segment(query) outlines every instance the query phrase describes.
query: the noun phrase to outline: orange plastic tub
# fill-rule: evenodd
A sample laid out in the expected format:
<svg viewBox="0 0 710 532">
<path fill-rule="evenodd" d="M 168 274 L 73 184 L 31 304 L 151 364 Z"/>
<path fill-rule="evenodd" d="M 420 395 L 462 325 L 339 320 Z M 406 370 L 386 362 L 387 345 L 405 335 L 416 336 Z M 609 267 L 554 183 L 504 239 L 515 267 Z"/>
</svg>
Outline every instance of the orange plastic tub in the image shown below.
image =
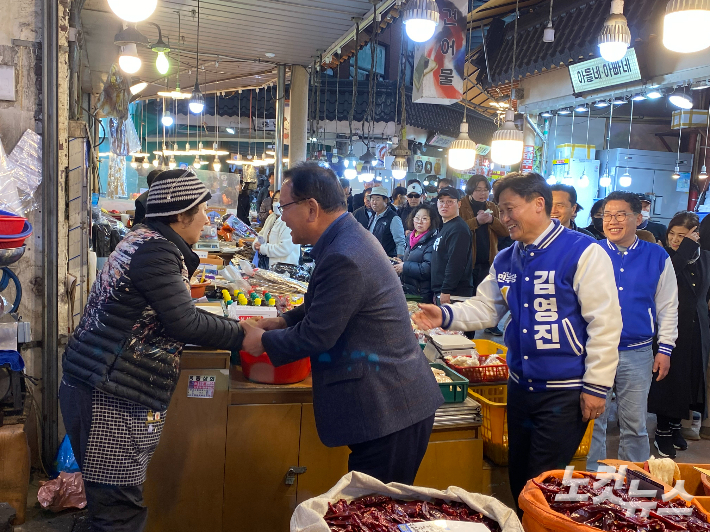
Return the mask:
<svg viewBox="0 0 710 532">
<path fill-rule="evenodd" d="M 241 363 L 243 373 L 245 377 L 251 381 L 266 384 L 291 384 L 299 382 L 305 379 L 309 374 L 311 370 L 310 358 L 306 358 L 278 367 L 273 366 L 267 354 L 264 353 L 257 357 L 255 357 L 244 351 L 240 351 Z"/>
</svg>

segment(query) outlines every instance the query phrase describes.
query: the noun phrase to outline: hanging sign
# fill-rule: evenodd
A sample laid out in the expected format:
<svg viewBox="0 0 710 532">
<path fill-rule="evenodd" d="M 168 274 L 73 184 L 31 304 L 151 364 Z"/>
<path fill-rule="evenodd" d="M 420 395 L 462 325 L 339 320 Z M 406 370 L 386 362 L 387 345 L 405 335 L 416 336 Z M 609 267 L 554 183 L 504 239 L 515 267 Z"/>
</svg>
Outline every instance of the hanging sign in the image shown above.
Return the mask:
<svg viewBox="0 0 710 532">
<path fill-rule="evenodd" d="M 573 87 L 575 93 L 587 92 L 607 87 L 635 81 L 642 79 L 635 51 L 633 48 L 628 48 L 626 55 L 618 62 L 609 62 L 600 57 L 595 59 L 571 65 L 568 67 Z"/>
<path fill-rule="evenodd" d="M 440 20 L 435 34 L 428 42 L 415 45 L 413 83 L 413 101 L 419 103 L 450 105 L 459 101 L 462 97 L 466 50 L 466 24 L 468 12 L 468 0 L 450 0 L 438 3 Z"/>
<path fill-rule="evenodd" d="M 535 156 L 535 145 L 525 145 L 524 147 L 523 154 L 520 171 L 524 173 L 528 173 L 533 171 L 534 162 Z"/>
</svg>

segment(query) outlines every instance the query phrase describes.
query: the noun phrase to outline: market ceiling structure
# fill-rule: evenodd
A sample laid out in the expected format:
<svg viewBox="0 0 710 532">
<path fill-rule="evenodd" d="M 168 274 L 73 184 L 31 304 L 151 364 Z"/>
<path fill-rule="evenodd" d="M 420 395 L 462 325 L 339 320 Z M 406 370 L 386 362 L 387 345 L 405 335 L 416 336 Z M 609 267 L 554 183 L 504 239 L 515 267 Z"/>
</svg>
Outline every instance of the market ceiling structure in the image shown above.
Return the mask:
<svg viewBox="0 0 710 532">
<path fill-rule="evenodd" d="M 276 80 L 276 64 L 291 64 L 310 65 L 317 54 L 325 51 L 353 27 L 352 17 L 365 16 L 372 11 L 372 4 L 366 0 L 201 0 L 200 5 L 200 50 L 199 80 L 203 92 L 227 91 L 244 87 L 257 87 Z M 169 57 L 171 65 L 168 81 L 171 90 L 176 84 L 175 67 L 180 57 L 179 76 L 181 90 L 189 92 L 195 83 L 196 41 L 197 29 L 196 0 L 159 0 L 156 12 L 146 21 L 136 26 L 152 43 L 158 40 L 158 30 L 146 22 L 154 22 L 161 27 L 163 40 L 170 45 Z M 84 90 L 99 92 L 112 64 L 117 61 L 119 49 L 113 42 L 115 34 L 122 30 L 122 22 L 109 8 L 107 0 L 86 0 L 81 15 L 85 44 L 84 67 L 91 71 L 83 80 Z M 152 96 L 165 87 L 167 79 L 155 69 L 155 52 L 139 46 L 139 54 L 144 63 L 139 73 L 143 81 L 151 82 L 140 97 Z M 178 42 L 178 18 L 182 39 Z M 394 0 L 387 0 L 379 4 L 393 4 Z"/>
</svg>

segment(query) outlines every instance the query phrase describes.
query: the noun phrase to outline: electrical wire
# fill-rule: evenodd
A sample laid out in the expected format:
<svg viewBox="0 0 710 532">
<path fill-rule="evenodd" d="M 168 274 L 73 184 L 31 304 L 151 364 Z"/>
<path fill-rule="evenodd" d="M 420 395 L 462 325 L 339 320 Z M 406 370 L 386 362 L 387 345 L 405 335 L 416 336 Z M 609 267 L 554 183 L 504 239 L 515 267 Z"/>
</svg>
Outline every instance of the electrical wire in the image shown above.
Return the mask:
<svg viewBox="0 0 710 532">
<path fill-rule="evenodd" d="M 516 0 L 516 10 L 514 27 L 513 44 L 513 52 L 512 61 L 511 76 L 510 99 L 509 105 L 511 110 L 513 110 L 513 86 L 515 75 L 515 68 L 517 48 L 517 33 L 518 29 L 519 7 L 519 0 Z"/>
<path fill-rule="evenodd" d="M 355 41 L 354 64 L 353 85 L 351 107 L 348 119 L 349 125 L 349 136 L 350 134 L 349 144 L 350 150 L 352 147 L 352 142 L 353 132 L 352 125 L 354 117 L 354 113 L 357 96 L 358 82 L 358 63 L 359 41 L 359 19 L 355 24 L 356 28 L 355 33 Z"/>
<path fill-rule="evenodd" d="M 630 118 L 629 130 L 628 141 L 628 148 L 626 149 L 630 150 L 631 133 L 633 118 L 633 111 L 634 101 L 635 100 L 631 99 Z M 628 161 L 629 159 L 627 155 L 627 164 L 626 171 L 628 174 Z"/>
</svg>

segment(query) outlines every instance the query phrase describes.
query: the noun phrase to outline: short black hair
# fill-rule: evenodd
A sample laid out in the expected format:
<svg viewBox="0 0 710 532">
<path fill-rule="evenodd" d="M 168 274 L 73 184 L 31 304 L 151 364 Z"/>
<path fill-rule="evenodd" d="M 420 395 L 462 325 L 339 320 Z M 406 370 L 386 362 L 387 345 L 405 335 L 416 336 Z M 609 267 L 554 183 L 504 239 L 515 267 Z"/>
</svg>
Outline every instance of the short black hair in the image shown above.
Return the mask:
<svg viewBox="0 0 710 532">
<path fill-rule="evenodd" d="M 548 217 L 551 215 L 552 203 L 552 193 L 550 187 L 544 178 L 540 174 L 533 172 L 528 173 L 512 172 L 501 178 L 496 181 L 493 187 L 495 203 L 499 203 L 501 193 L 509 189 L 529 202 L 538 197 L 542 197 L 545 202 L 545 211 Z"/>
<path fill-rule="evenodd" d="M 303 162 L 284 172 L 284 178 L 291 183 L 291 195 L 294 201 L 301 201 L 313 198 L 326 213 L 333 213 L 347 208 L 344 192 L 336 175 L 331 169 L 324 168 L 313 162 Z"/>
<path fill-rule="evenodd" d="M 592 207 L 590 211 L 590 217 L 593 218 L 599 211 L 603 209 L 605 201 L 604 199 L 600 199 L 595 202 Z"/>
<path fill-rule="evenodd" d="M 621 191 L 613 191 L 605 198 L 604 203 L 604 208 L 609 201 L 623 201 L 628 203 L 633 213 L 638 214 L 642 213 L 642 205 L 640 200 L 637 194 L 631 192 Z"/>
<path fill-rule="evenodd" d="M 409 179 L 407 182 L 407 187 L 413 183 L 418 183 L 421 187 L 422 185 L 422 184 L 420 180 L 415 178 L 413 179 Z"/>
<path fill-rule="evenodd" d="M 407 190 L 405 187 L 399 186 L 394 188 L 392 195 L 392 199 L 394 199 L 401 195 L 407 196 Z"/>
<path fill-rule="evenodd" d="M 345 189 L 346 187 L 350 188 L 351 186 L 350 182 L 349 180 L 344 178 L 340 178 L 339 181 L 342 188 Z"/>
<path fill-rule="evenodd" d="M 486 176 L 479 174 L 477 174 L 470 177 L 466 184 L 465 191 L 466 195 L 472 195 L 479 182 L 484 182 L 489 192 L 492 187 Z"/>
<path fill-rule="evenodd" d="M 152 184 L 157 177 L 159 175 L 164 171 L 161 169 L 153 169 L 147 176 L 147 184 L 149 189 L 152 185 Z"/>
<path fill-rule="evenodd" d="M 577 205 L 577 194 L 576 190 L 573 186 L 560 183 L 556 183 L 550 187 L 552 192 L 556 191 L 565 192 L 569 195 L 570 202 L 572 206 Z"/>
<path fill-rule="evenodd" d="M 441 220 L 437 209 L 434 204 L 428 203 L 421 203 L 412 209 L 406 220 L 406 226 L 408 230 L 414 230 L 414 226 L 413 219 L 420 210 L 426 210 L 430 218 L 431 224 L 430 231 L 434 231 L 439 229 L 441 225 Z"/>
<path fill-rule="evenodd" d="M 445 185 L 446 186 L 453 186 L 453 182 L 450 179 L 446 178 L 442 178 L 438 180 L 437 187 L 441 185 L 443 182 Z"/>
<path fill-rule="evenodd" d="M 367 192 L 372 190 L 375 187 L 371 186 L 368 186 L 364 188 L 363 193 L 363 194 Z"/>
</svg>

